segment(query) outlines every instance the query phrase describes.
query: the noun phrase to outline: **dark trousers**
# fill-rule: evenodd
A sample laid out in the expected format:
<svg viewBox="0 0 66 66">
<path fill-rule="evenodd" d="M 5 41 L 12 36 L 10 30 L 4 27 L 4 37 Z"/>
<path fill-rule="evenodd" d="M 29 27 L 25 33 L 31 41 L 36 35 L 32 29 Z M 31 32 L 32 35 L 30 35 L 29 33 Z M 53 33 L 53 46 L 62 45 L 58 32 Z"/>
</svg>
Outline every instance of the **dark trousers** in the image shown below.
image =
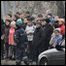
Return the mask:
<svg viewBox="0 0 66 66">
<path fill-rule="evenodd" d="M 4 56 L 4 40 L 1 40 L 1 58 L 5 57 Z"/>
<path fill-rule="evenodd" d="M 16 48 L 15 50 L 16 46 L 14 46 L 14 60 L 16 57 L 15 56 L 16 50 Z"/>
<path fill-rule="evenodd" d="M 34 47 L 32 50 L 32 59 L 33 61 L 37 61 L 38 59 L 39 52 L 37 47 Z"/>
<path fill-rule="evenodd" d="M 32 50 L 31 52 L 32 45 L 32 41 L 29 41 L 28 44 L 28 57 L 31 61 L 32 53 L 31 54 Z"/>
<path fill-rule="evenodd" d="M 39 54 L 48 49 L 48 47 L 46 47 L 42 46 L 44 47 L 40 47 L 39 46 L 38 51 Z"/>
<path fill-rule="evenodd" d="M 9 56 L 11 59 L 15 57 L 15 54 L 14 45 L 9 45 Z"/>
<path fill-rule="evenodd" d="M 15 51 L 16 49 L 15 55 L 16 63 L 21 63 L 21 61 L 24 55 L 25 51 L 26 50 L 22 47 L 15 46 Z"/>
<path fill-rule="evenodd" d="M 9 49 L 9 45 L 7 41 L 5 44 L 5 50 L 6 58 L 8 58 Z"/>
</svg>

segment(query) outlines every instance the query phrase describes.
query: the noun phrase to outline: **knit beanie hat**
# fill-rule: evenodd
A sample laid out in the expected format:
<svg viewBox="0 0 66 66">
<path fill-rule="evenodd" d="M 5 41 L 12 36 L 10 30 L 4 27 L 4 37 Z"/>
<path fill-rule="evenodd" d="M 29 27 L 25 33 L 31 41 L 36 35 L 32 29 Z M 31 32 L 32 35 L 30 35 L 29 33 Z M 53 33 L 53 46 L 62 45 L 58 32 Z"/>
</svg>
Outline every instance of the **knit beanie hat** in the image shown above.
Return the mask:
<svg viewBox="0 0 66 66">
<path fill-rule="evenodd" d="M 21 19 L 18 19 L 16 22 L 17 27 L 18 26 L 21 26 L 23 22 Z"/>
</svg>

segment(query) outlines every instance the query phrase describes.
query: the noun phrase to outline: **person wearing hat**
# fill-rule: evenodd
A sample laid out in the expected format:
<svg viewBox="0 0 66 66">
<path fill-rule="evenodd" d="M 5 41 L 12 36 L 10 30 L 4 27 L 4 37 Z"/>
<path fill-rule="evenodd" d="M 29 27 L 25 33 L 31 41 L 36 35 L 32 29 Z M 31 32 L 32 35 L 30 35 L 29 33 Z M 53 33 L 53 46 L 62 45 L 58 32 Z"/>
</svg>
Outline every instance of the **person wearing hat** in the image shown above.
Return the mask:
<svg viewBox="0 0 66 66">
<path fill-rule="evenodd" d="M 48 13 L 47 17 L 50 21 L 50 24 L 53 25 L 55 20 L 54 19 L 52 13 Z"/>
<path fill-rule="evenodd" d="M 15 48 L 15 52 L 16 50 L 15 55 L 16 65 L 21 65 L 21 61 L 25 52 L 25 42 L 27 42 L 27 37 L 25 32 L 22 26 L 22 22 L 21 19 L 18 19 L 16 23 L 16 27 L 17 27 L 16 31 L 14 35 Z"/>
<path fill-rule="evenodd" d="M 19 19 L 16 21 L 16 26 L 17 28 L 21 26 L 23 22 L 21 21 L 23 20 Z"/>
<path fill-rule="evenodd" d="M 27 35 L 27 38 L 28 38 L 28 45 L 27 45 L 27 49 L 28 49 L 27 55 L 28 54 L 28 58 L 29 58 L 29 60 L 31 60 L 31 45 L 32 45 L 32 40 L 33 40 L 33 34 L 35 30 L 35 27 L 34 25 L 33 22 L 32 22 L 34 18 L 31 16 L 27 18 L 28 22 L 25 31 Z M 29 53 L 28 53 L 29 52 Z"/>
<path fill-rule="evenodd" d="M 60 32 L 61 32 L 60 29 L 61 28 L 56 28 L 53 33 L 49 43 L 52 47 L 57 47 L 55 46 L 59 45 L 60 41 L 61 43 L 62 37 L 62 36 Z"/>
</svg>

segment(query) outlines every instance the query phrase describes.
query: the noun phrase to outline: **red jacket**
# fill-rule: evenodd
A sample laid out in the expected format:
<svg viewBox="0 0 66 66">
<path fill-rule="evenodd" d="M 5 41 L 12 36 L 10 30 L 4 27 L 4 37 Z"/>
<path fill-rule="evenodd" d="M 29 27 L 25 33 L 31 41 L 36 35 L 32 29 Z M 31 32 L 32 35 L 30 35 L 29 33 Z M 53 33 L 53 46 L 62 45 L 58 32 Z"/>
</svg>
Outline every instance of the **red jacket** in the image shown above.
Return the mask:
<svg viewBox="0 0 66 66">
<path fill-rule="evenodd" d="M 63 23 L 60 27 L 61 33 L 63 35 L 65 31 L 65 25 Z"/>
<path fill-rule="evenodd" d="M 11 27 L 9 31 L 9 41 L 8 39 L 9 45 L 14 45 L 14 37 L 15 29 Z"/>
</svg>

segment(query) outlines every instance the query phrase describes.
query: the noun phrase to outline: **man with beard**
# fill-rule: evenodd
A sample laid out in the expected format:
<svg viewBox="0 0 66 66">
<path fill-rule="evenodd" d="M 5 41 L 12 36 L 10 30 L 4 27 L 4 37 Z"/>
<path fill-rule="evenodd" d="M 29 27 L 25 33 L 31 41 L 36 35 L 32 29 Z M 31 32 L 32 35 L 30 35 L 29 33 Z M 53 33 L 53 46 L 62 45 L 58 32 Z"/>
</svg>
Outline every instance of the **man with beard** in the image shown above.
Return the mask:
<svg viewBox="0 0 66 66">
<path fill-rule="evenodd" d="M 35 61 L 37 65 L 38 56 L 39 54 L 39 50 L 38 50 L 40 46 L 42 43 L 43 38 L 42 33 L 43 33 L 41 27 L 41 23 L 37 22 L 36 23 L 36 28 L 34 34 L 32 43 L 31 47 L 31 51 L 32 55 L 31 53 L 32 57 L 31 57 L 33 62 L 34 61 Z"/>
<path fill-rule="evenodd" d="M 51 36 L 53 32 L 53 27 L 49 22 L 51 21 L 48 19 L 44 19 L 41 24 L 42 24 L 42 26 L 43 34 L 42 32 L 44 39 L 43 37 L 42 45 L 41 45 L 39 50 L 40 52 L 40 53 L 48 49 L 49 47 L 49 43 Z"/>
</svg>

